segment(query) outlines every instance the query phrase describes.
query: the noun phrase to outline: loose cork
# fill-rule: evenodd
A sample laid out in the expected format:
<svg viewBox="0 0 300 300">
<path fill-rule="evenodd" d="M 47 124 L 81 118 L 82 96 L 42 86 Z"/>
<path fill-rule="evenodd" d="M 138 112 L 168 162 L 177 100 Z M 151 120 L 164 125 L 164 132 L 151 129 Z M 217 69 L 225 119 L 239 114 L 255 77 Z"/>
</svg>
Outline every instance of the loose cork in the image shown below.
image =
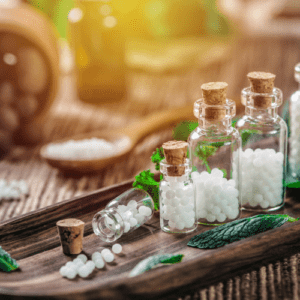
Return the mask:
<svg viewBox="0 0 300 300">
<path fill-rule="evenodd" d="M 206 83 L 201 86 L 203 96 L 205 104 L 213 106 L 214 105 L 225 105 L 226 103 L 226 95 L 228 84 L 225 82 L 209 82 L 211 83 Z M 207 107 L 209 108 L 205 108 L 205 119 L 208 120 L 219 120 L 223 119 L 226 115 L 226 110 L 223 108 L 217 108 Z"/>
<path fill-rule="evenodd" d="M 208 83 L 202 84 L 201 88 L 204 100 L 204 103 L 210 105 L 222 105 L 226 104 L 226 95 L 228 84 L 225 82 L 210 82 Z"/>
<path fill-rule="evenodd" d="M 63 253 L 68 254 L 77 254 L 81 253 L 83 249 L 82 244 L 84 231 L 84 227 L 85 223 L 82 221 L 77 219 L 69 218 L 71 219 L 67 219 L 61 220 L 56 223 L 58 230 L 63 251 Z"/>
<path fill-rule="evenodd" d="M 250 82 L 251 91 L 255 93 L 272 93 L 274 87 L 275 75 L 271 73 L 263 72 L 251 72 L 247 74 L 247 76 Z M 272 99 L 271 97 L 261 96 L 253 96 L 253 103 L 254 107 L 262 108 L 266 108 L 270 107 L 272 103 Z"/>
<path fill-rule="evenodd" d="M 187 154 L 188 143 L 183 141 L 170 141 L 163 144 L 162 147 L 164 151 L 165 158 L 167 163 L 174 166 L 168 167 L 167 172 L 169 176 L 181 176 L 186 173 L 185 172 L 185 167 L 183 166 L 177 166 L 175 165 L 180 165 L 185 163 L 186 162 Z"/>
</svg>

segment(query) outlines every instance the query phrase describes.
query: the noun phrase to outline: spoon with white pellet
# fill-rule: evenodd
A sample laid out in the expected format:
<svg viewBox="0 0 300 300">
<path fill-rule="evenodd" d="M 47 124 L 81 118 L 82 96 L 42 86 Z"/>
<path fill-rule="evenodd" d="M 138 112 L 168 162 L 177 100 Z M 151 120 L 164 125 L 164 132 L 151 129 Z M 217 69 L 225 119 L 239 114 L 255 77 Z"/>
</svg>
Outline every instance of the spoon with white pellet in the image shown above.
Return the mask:
<svg viewBox="0 0 300 300">
<path fill-rule="evenodd" d="M 114 148 L 111 155 L 106 155 L 99 153 L 99 157 L 88 158 L 88 157 L 81 158 L 67 157 L 65 155 L 53 156 L 48 150 L 54 143 L 44 145 L 40 150 L 40 156 L 48 162 L 52 166 L 58 168 L 63 171 L 81 173 L 95 172 L 121 161 L 125 159 L 127 155 L 131 152 L 139 140 L 151 133 L 175 124 L 182 120 L 187 120 L 193 118 L 193 107 L 190 105 L 188 106 L 156 113 L 149 116 L 140 121 L 135 122 L 126 127 L 117 129 L 97 131 L 73 136 L 55 142 L 56 145 L 62 144 L 72 140 L 76 142 L 79 141 L 96 138 L 97 139 L 102 139 L 113 144 Z"/>
</svg>

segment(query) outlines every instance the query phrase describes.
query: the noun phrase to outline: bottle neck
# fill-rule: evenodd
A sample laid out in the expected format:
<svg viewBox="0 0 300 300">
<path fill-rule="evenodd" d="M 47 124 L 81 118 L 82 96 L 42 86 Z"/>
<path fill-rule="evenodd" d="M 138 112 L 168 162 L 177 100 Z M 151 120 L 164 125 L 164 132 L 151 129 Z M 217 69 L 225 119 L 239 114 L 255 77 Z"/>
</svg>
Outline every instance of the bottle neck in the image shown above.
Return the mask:
<svg viewBox="0 0 300 300">
<path fill-rule="evenodd" d="M 269 119 L 273 119 L 277 117 L 278 115 L 278 107 L 272 107 L 261 109 L 263 108 L 254 108 L 250 106 L 246 106 L 245 111 L 245 113 L 246 115 L 251 117 L 251 118 L 263 120 L 264 119 L 268 120 Z"/>
<path fill-rule="evenodd" d="M 121 237 L 124 231 L 124 224 L 123 220 L 115 208 L 107 208 L 98 212 L 94 217 L 92 221 L 92 225 L 94 233 L 101 238 L 101 240 L 105 241 L 106 242 L 112 242 L 116 240 Z"/>
<path fill-rule="evenodd" d="M 201 130 L 205 131 L 214 135 L 214 134 L 227 133 L 231 132 L 233 129 L 231 125 L 232 125 L 232 118 L 225 118 L 221 120 L 208 120 L 203 118 L 199 118 L 198 121 L 198 125 Z"/>
</svg>

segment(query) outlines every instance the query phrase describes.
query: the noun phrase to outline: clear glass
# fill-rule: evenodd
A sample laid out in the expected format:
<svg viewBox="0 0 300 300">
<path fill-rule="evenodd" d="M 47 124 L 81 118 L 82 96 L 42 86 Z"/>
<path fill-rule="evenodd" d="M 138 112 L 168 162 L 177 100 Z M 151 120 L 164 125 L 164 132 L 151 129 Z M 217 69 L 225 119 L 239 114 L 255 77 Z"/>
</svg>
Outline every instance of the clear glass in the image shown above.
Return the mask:
<svg viewBox="0 0 300 300">
<path fill-rule="evenodd" d="M 88 0 L 74 0 L 75 7 L 70 11 L 68 18 L 68 33 L 70 44 L 75 56 L 77 81 L 77 91 L 80 99 L 86 102 L 93 103 L 113 102 L 122 100 L 126 93 L 126 82 L 125 75 L 126 71 L 125 64 L 125 42 L 123 17 L 119 10 L 115 9 L 116 1 Z"/>
<path fill-rule="evenodd" d="M 160 169 L 163 175 L 163 179 L 160 183 L 160 190 L 159 194 L 160 204 L 160 226 L 163 231 L 169 233 L 188 233 L 193 231 L 197 228 L 197 224 L 195 216 L 196 210 L 194 188 L 192 179 L 190 177 L 191 170 L 189 161 L 187 160 L 185 164 L 175 166 L 168 164 L 163 160 L 160 164 Z M 173 168 L 183 168 L 185 173 L 181 176 L 168 176 L 168 169 Z"/>
<path fill-rule="evenodd" d="M 240 159 L 241 139 L 238 131 L 230 125 L 232 118 L 235 114 L 235 102 L 226 98 L 226 105 L 215 105 L 213 106 L 205 104 L 203 98 L 194 103 L 194 114 L 199 120 L 199 125 L 190 135 L 188 140 L 190 160 L 193 168 L 192 177 L 195 186 L 196 202 L 196 215 L 199 224 L 212 225 L 219 225 L 240 218 L 240 175 L 239 171 Z M 208 118 L 211 110 L 217 111 L 220 116 L 217 121 Z"/>
<path fill-rule="evenodd" d="M 243 141 L 240 172 L 242 177 L 242 191 L 241 204 L 243 209 L 258 211 L 271 211 L 279 209 L 284 205 L 285 191 L 286 162 L 287 144 L 287 126 L 284 120 L 278 114 L 278 108 L 282 103 L 282 91 L 274 87 L 273 93 L 265 94 L 253 93 L 249 87 L 242 90 L 242 97 L 246 104 L 245 115 L 237 121 L 236 127 L 239 131 Z M 254 105 L 255 101 L 263 98 L 268 99 L 269 104 L 267 108 L 258 107 Z"/>
<path fill-rule="evenodd" d="M 113 242 L 120 238 L 125 233 L 129 233 L 140 227 L 152 217 L 154 212 L 154 203 L 150 195 L 143 190 L 136 188 L 132 188 L 109 202 L 105 209 L 95 214 L 92 221 L 93 232 L 105 242 Z"/>
<path fill-rule="evenodd" d="M 292 176 L 298 178 L 300 177 L 300 63 L 295 66 L 295 71 L 294 75 L 295 79 L 299 84 L 298 90 L 291 96 L 289 104 L 290 122 L 290 128 L 289 151 L 289 165 L 292 172 Z"/>
</svg>

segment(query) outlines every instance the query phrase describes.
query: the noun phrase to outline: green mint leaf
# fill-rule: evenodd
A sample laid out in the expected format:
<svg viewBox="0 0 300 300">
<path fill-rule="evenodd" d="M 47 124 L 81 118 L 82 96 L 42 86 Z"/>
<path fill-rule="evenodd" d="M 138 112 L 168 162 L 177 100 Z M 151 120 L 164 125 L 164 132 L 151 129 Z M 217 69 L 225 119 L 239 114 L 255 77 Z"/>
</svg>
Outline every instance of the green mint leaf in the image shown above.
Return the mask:
<svg viewBox="0 0 300 300">
<path fill-rule="evenodd" d="M 160 169 L 160 162 L 164 159 L 164 155 L 163 148 L 161 147 L 159 148 L 157 148 L 153 154 L 152 153 L 151 160 L 154 164 L 155 162 L 155 169 L 159 171 Z"/>
<path fill-rule="evenodd" d="M 198 126 L 198 122 L 194 121 L 183 121 L 179 123 L 178 123 L 173 130 L 173 139 L 176 140 L 183 141 L 187 141 L 188 138 L 191 132 Z"/>
<path fill-rule="evenodd" d="M 217 248 L 225 245 L 235 241 L 241 240 L 259 233 L 282 226 L 285 222 L 294 222 L 298 220 L 294 218 L 287 215 L 270 215 L 267 214 L 263 215 L 259 215 L 252 217 L 240 219 L 217 227 L 195 236 L 189 241 L 187 245 L 191 247 L 199 248 L 204 249 L 213 248 Z"/>
<path fill-rule="evenodd" d="M 220 169 L 223 173 L 223 178 L 227 178 L 227 173 L 226 169 Z"/>
<path fill-rule="evenodd" d="M 136 188 L 139 188 L 149 193 L 152 198 L 154 202 L 154 206 L 155 210 L 159 210 L 159 182 L 157 182 L 154 178 L 154 174 L 149 171 L 151 170 L 147 170 L 143 171 L 135 177 L 135 181 L 134 181 L 132 186 Z"/>
<path fill-rule="evenodd" d="M 130 273 L 129 276 L 132 277 L 139 275 L 151 269 L 157 265 L 160 264 L 173 264 L 181 262 L 184 255 L 182 254 L 165 254 L 161 255 L 157 255 L 151 256 L 145 259 L 138 263 Z"/>
<path fill-rule="evenodd" d="M 0 270 L 1 270 L 5 272 L 9 272 L 14 270 L 18 268 L 19 268 L 19 266 L 15 259 L 11 258 L 10 254 L 3 250 L 1 246 L 0 247 Z"/>
</svg>

